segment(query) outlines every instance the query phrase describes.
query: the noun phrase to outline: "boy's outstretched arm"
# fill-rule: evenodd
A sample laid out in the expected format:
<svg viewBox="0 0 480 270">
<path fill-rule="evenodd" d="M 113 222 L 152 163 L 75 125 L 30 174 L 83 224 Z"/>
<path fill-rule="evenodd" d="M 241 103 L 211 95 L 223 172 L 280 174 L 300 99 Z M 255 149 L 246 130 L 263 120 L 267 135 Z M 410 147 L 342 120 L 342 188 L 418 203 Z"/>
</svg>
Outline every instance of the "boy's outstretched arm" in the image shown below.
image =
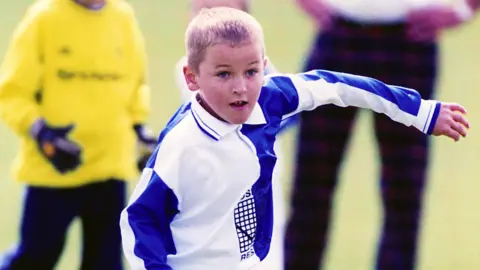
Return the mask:
<svg viewBox="0 0 480 270">
<path fill-rule="evenodd" d="M 176 162 L 162 162 L 161 166 L 154 164 L 158 162 L 157 152 L 154 152 L 142 174 L 142 175 L 131 197 L 128 206 L 122 211 L 120 222 L 123 249 L 130 268 L 136 270 L 153 269 L 157 270 L 172 269 L 167 263 L 167 256 L 170 254 L 175 254 L 176 250 L 171 229 L 170 224 L 175 216 L 179 211 L 179 200 L 175 191 L 173 191 L 178 189 L 172 185 L 172 181 L 165 181 L 164 177 L 170 179 L 172 175 L 175 175 L 178 167 Z"/>
<path fill-rule="evenodd" d="M 309 72 L 296 74 L 276 74 L 266 78 L 265 87 L 273 92 L 279 91 L 282 98 L 282 112 L 285 118 L 305 110 L 312 110 L 321 105 L 332 104 L 343 107 L 352 106 L 371 109 L 376 112 L 385 114 L 393 120 L 402 123 L 407 126 L 414 126 L 425 134 L 445 135 L 457 141 L 460 136 L 466 136 L 466 130 L 469 126 L 467 120 L 459 113 L 465 113 L 465 109 L 458 105 L 431 100 L 422 100 L 420 94 L 414 90 L 398 86 L 388 85 L 372 78 L 343 73 L 320 70 L 314 70 Z M 270 102 L 271 106 L 279 106 L 277 102 Z"/>
</svg>

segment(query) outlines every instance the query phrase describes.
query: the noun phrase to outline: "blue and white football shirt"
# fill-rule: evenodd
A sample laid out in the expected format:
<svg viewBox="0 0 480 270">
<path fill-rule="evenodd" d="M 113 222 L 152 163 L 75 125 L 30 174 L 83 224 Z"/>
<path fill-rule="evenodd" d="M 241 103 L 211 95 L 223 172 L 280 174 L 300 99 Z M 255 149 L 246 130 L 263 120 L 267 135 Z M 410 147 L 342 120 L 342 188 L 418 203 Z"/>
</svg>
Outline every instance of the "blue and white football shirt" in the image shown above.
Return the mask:
<svg viewBox="0 0 480 270">
<path fill-rule="evenodd" d="M 417 92 L 406 88 L 386 85 L 376 80 L 364 77 L 320 70 L 305 73 L 284 75 L 278 74 L 267 76 L 258 101 L 249 119 L 242 125 L 229 124 L 216 119 L 204 110 L 194 98 L 179 109 L 160 135 L 159 144 L 143 172 L 140 180 L 121 218 L 121 224 L 124 252 L 132 269 L 164 269 L 187 270 L 212 269 L 251 269 L 260 263 L 268 254 L 272 233 L 273 217 L 271 179 L 276 160 L 274 144 L 282 120 L 301 111 L 314 109 L 325 104 L 334 104 L 341 107 L 352 106 L 367 108 L 388 115 L 392 120 L 414 127 L 427 134 L 431 133 L 440 109 L 440 102 L 422 100 Z"/>
</svg>

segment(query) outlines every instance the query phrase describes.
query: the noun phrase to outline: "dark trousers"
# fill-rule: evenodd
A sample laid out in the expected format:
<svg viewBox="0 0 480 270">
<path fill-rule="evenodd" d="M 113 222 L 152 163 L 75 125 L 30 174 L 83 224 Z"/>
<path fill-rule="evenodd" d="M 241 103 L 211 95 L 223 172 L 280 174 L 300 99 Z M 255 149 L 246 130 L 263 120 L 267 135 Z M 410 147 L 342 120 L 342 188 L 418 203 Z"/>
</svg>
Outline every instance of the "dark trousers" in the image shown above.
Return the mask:
<svg viewBox="0 0 480 270">
<path fill-rule="evenodd" d="M 302 114 L 298 142 L 297 164 L 293 190 L 293 197 L 291 218 L 287 227 L 285 245 L 285 270 L 315 270 L 322 264 L 325 251 L 327 245 L 333 194 L 338 181 L 339 167 L 343 158 L 357 111 L 354 107 L 342 108 L 329 105 Z M 374 114 L 374 131 L 379 147 L 381 162 L 381 173 L 380 188 L 384 214 L 383 226 L 375 269 L 390 270 L 407 270 L 414 269 L 417 246 L 417 235 L 419 230 L 428 159 L 428 138 L 419 131 L 395 122 L 382 114 Z M 423 99 L 430 99 L 433 94 L 437 70 L 437 44 L 422 44 L 410 41 L 406 38 L 404 25 L 361 25 L 339 19 L 331 30 L 318 35 L 304 70 L 325 69 L 350 73 L 372 77 L 390 84 L 405 86 L 419 91 Z"/>
<path fill-rule="evenodd" d="M 58 261 L 63 249 L 68 228 L 75 217 L 79 217 L 82 223 L 83 237 L 82 261 L 80 269 L 85 270 L 122 270 L 122 255 L 119 222 L 120 214 L 125 205 L 126 182 L 118 180 L 109 180 L 105 182 L 95 183 L 76 188 L 59 188 L 26 187 L 20 233 L 20 242 L 11 254 L 6 255 L 0 265 L 1 270 L 25 270 L 29 269 L 42 270 L 53 270 Z"/>
</svg>

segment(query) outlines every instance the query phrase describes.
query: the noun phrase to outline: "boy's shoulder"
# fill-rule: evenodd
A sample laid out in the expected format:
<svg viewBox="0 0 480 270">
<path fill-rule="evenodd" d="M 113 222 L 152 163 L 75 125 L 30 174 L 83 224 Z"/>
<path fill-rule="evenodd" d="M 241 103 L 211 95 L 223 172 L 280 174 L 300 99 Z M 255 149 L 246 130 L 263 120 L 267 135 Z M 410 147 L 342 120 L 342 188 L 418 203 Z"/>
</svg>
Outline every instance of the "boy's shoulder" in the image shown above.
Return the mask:
<svg viewBox="0 0 480 270">
<path fill-rule="evenodd" d="M 300 85 L 305 85 L 305 81 L 309 81 L 309 73 L 289 73 L 273 72 L 275 73 L 268 74 L 264 76 L 264 82 L 262 86 L 262 94 L 268 94 L 266 92 L 271 94 L 290 95 L 297 93 L 297 87 Z"/>
<path fill-rule="evenodd" d="M 167 124 L 161 133 L 159 139 L 161 148 L 168 149 L 168 151 L 184 151 L 188 152 L 189 150 L 198 148 L 209 144 L 209 138 L 201 131 L 192 114 L 191 109 L 191 102 L 186 102 L 181 106 Z"/>
<path fill-rule="evenodd" d="M 289 88 L 287 84 L 291 84 L 291 82 L 289 82 L 288 78 L 289 77 L 284 74 L 276 73 L 272 74 L 268 74 L 264 76 L 264 82 L 262 86 L 259 99 L 259 104 L 260 102 L 262 106 L 263 104 L 262 100 L 264 99 L 277 98 L 282 95 L 282 94 L 285 90 Z"/>
<path fill-rule="evenodd" d="M 155 152 L 155 163 L 152 165 L 154 170 L 169 187 L 179 190 L 185 184 L 190 182 L 193 176 L 198 177 L 200 168 L 210 167 L 210 161 L 204 157 L 212 148 L 212 140 L 205 135 L 199 128 L 189 108 L 189 102 L 182 106 L 168 123 L 160 135 L 158 148 Z"/>
<path fill-rule="evenodd" d="M 299 104 L 299 97 L 297 87 L 299 78 L 296 74 L 282 73 L 267 74 L 264 78 L 264 80 L 258 101 L 259 104 L 265 113 L 270 116 L 282 116 L 296 110 Z"/>
</svg>

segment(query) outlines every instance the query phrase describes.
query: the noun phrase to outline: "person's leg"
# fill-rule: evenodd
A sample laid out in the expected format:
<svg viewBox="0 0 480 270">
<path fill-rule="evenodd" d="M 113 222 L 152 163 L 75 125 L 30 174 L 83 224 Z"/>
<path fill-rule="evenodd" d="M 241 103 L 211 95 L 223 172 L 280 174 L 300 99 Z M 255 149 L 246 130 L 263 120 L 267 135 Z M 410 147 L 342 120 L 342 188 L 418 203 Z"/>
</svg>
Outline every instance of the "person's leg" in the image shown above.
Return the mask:
<svg viewBox="0 0 480 270">
<path fill-rule="evenodd" d="M 119 225 L 120 215 L 126 203 L 126 182 L 119 180 L 107 180 L 109 181 L 90 184 L 82 188 L 82 198 L 83 202 L 80 214 L 83 232 L 83 248 L 81 270 L 119 270 L 123 269 L 122 262 L 121 238 Z"/>
<path fill-rule="evenodd" d="M 407 127 L 395 122 L 383 115 L 375 114 L 375 128 L 378 141 L 381 159 L 381 192 L 384 210 L 383 226 L 380 239 L 376 268 L 380 270 L 415 270 L 418 237 L 422 216 L 423 195 L 427 180 L 427 174 L 429 155 L 429 141 L 428 137 L 412 127 Z M 404 43 L 403 47 L 397 51 L 384 53 L 387 55 L 396 54 L 395 59 L 405 59 L 401 61 L 389 61 L 378 67 L 379 69 L 387 67 L 392 73 L 383 75 L 379 71 L 379 77 L 389 83 L 408 87 L 418 90 L 423 99 L 432 99 L 436 74 L 436 47 L 432 45 L 422 45 L 399 40 L 398 43 Z"/>
<path fill-rule="evenodd" d="M 302 122 L 299 134 L 299 147 L 297 157 L 297 166 L 292 193 L 292 200 L 290 220 L 287 227 L 285 242 L 285 269 L 308 269 L 316 270 L 321 263 L 328 243 L 328 237 L 333 195 L 338 179 L 340 166 L 348 140 L 351 127 L 354 121 L 356 109 L 350 108 L 339 108 L 332 106 L 326 106 L 312 112 L 304 113 L 302 117 Z"/>
<path fill-rule="evenodd" d="M 382 115 L 376 115 L 375 120 L 376 131 L 380 146 L 380 153 L 382 161 L 381 178 L 381 191 L 384 211 L 383 226 L 381 233 L 377 263 L 377 269 L 388 270 L 414 270 L 417 241 L 417 236 L 420 224 L 423 195 L 426 175 L 428 150 L 428 138 L 417 130 L 403 126 Z"/>
<path fill-rule="evenodd" d="M 32 187 L 27 187 L 25 192 L 23 209 L 20 232 L 20 241 L 17 247 L 11 253 L 6 255 L 0 262 L 0 269 L 5 270 L 23 270 L 28 269 L 49 270 L 53 270 L 63 250 L 67 230 L 71 222 L 76 215 L 76 208 L 71 199 L 71 189 L 59 189 Z"/>
<path fill-rule="evenodd" d="M 334 191 L 339 177 L 339 172 L 355 118 L 357 109 L 353 107 L 343 108 L 332 105 L 326 105 L 309 112 L 301 113 L 296 160 L 296 168 L 292 191 L 292 198 L 290 218 L 286 229 L 285 244 L 285 270 L 317 270 L 322 263 L 328 243 L 328 237 Z M 331 31 L 318 35 L 304 70 L 323 69 L 345 72 L 350 72 L 360 65 L 351 52 L 348 29 L 338 28 L 334 25 Z"/>
<path fill-rule="evenodd" d="M 305 112 L 301 114 L 296 161 L 296 169 L 292 197 L 290 220 L 287 227 L 285 242 L 285 269 L 308 269 L 316 270 L 323 262 L 324 255 L 328 242 L 328 237 L 333 195 L 338 179 L 340 166 L 345 152 L 355 118 L 357 109 L 352 107 L 343 108 L 332 105 L 326 105 L 309 112 Z M 351 46 L 355 41 L 350 40 L 351 36 L 349 30 L 339 25 L 334 25 L 330 31 L 318 35 L 304 70 L 323 69 L 344 72 L 351 72 L 359 66 L 355 54 L 351 53 Z"/>
</svg>

